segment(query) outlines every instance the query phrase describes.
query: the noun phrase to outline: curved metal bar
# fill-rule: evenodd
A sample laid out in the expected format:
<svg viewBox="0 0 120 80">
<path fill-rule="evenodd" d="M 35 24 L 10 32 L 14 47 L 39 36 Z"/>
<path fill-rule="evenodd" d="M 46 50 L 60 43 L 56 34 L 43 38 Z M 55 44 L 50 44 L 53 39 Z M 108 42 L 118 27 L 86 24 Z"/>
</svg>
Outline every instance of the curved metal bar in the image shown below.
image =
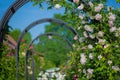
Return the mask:
<svg viewBox="0 0 120 80">
<path fill-rule="evenodd" d="M 33 39 L 31 43 L 29 44 L 29 48 L 33 43 L 33 42 L 43 36 L 56 36 L 60 37 L 68 43 L 68 44 L 71 48 L 73 51 L 73 47 L 71 42 L 66 38 L 65 37 L 53 32 L 49 32 L 47 33 L 38 35 L 37 37 Z"/>
<path fill-rule="evenodd" d="M 13 15 L 19 8 L 31 0 L 16 0 L 7 10 L 1 20 L 0 25 L 0 40 L 2 43 L 3 39 L 3 34 L 5 27 L 7 23 Z"/>
<path fill-rule="evenodd" d="M 60 37 L 67 42 L 70 47 L 71 47 L 71 48 L 73 52 L 73 47 L 71 42 L 66 38 L 56 33 L 50 32 L 47 33 L 38 35 L 37 37 L 33 39 L 29 45 L 29 47 L 32 46 L 33 42 L 43 36 L 56 36 Z M 25 67 L 26 71 L 25 76 L 26 74 L 26 80 L 28 80 L 28 67 L 27 69 L 28 63 L 28 58 L 29 54 L 27 49 L 26 54 L 26 60 L 25 58 L 26 62 L 25 60 L 26 64 Z M 32 72 L 33 72 L 32 76 L 32 80 L 34 80 L 34 57 L 33 56 L 34 54 L 32 52 Z"/>
<path fill-rule="evenodd" d="M 19 67 L 19 55 L 20 43 L 25 34 L 32 28 L 39 24 L 47 22 L 54 22 L 64 26 L 65 27 L 71 31 L 72 31 L 73 34 L 78 36 L 79 39 L 79 36 L 76 30 L 72 27 L 68 26 L 68 24 L 62 21 L 62 20 L 50 18 L 44 18 L 46 19 L 41 19 L 34 22 L 27 26 L 21 34 L 17 42 L 16 51 L 16 70 L 17 80 L 18 80 L 19 75 L 18 77 Z M 79 40 L 78 41 L 79 43 Z"/>
</svg>

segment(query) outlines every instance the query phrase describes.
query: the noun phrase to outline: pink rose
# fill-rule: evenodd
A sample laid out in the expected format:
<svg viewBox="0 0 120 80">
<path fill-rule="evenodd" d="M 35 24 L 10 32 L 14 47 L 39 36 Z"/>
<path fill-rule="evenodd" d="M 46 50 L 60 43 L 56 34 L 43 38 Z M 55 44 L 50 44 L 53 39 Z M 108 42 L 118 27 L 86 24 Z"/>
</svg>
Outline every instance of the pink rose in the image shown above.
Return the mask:
<svg viewBox="0 0 120 80">
<path fill-rule="evenodd" d="M 88 3 L 91 8 L 94 6 L 92 2 L 90 2 Z"/>
<path fill-rule="evenodd" d="M 116 17 L 114 14 L 112 14 L 108 17 L 110 21 L 115 21 Z"/>
<path fill-rule="evenodd" d="M 105 6 L 101 3 L 97 5 L 101 8 L 102 8 Z"/>
<path fill-rule="evenodd" d="M 73 0 L 74 3 L 79 3 L 79 0 Z"/>
<path fill-rule="evenodd" d="M 84 7 L 84 5 L 82 4 L 77 8 L 80 10 L 82 10 Z"/>
<path fill-rule="evenodd" d="M 100 12 L 102 8 L 98 6 L 96 7 L 95 8 L 95 12 Z"/>
<path fill-rule="evenodd" d="M 113 27 L 114 24 L 113 21 L 108 21 L 109 27 Z"/>
<path fill-rule="evenodd" d="M 97 20 L 101 20 L 102 16 L 102 15 L 98 13 L 98 14 L 95 15 L 95 19 Z"/>
<path fill-rule="evenodd" d="M 105 34 L 101 31 L 99 31 L 98 34 L 99 37 L 103 37 L 103 34 Z"/>
<path fill-rule="evenodd" d="M 33 48 L 33 46 L 30 46 L 30 50 L 34 49 Z"/>
</svg>

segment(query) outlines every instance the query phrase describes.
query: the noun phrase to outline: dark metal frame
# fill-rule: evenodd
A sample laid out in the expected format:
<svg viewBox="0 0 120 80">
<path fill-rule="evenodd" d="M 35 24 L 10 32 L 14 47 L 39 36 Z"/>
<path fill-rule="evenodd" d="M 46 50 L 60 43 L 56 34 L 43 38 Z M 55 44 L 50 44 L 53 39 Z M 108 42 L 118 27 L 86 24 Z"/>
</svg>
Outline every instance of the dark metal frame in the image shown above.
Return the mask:
<svg viewBox="0 0 120 80">
<path fill-rule="evenodd" d="M 76 35 L 77 35 L 79 39 L 79 36 L 77 32 L 71 27 L 69 26 L 64 22 L 60 20 L 56 19 L 41 19 L 43 20 L 39 20 L 35 22 L 34 22 L 27 27 L 22 33 L 19 39 L 18 40 L 16 50 L 16 80 L 18 80 L 18 76 L 19 78 L 18 74 L 19 70 L 18 71 L 19 63 L 19 54 L 20 42 L 23 37 L 26 32 L 27 34 L 27 30 L 28 31 L 34 26 L 41 23 L 46 22 L 55 22 L 59 24 L 64 25 L 69 29 Z M 5 29 L 5 27 L 7 23 L 16 11 L 25 4 L 31 0 L 16 0 L 7 10 L 6 12 L 2 18 L 2 20 L 0 22 L 0 40 L 1 44 L 3 40 L 3 36 L 4 34 L 3 33 Z"/>
<path fill-rule="evenodd" d="M 3 40 L 3 33 L 5 29 L 5 27 L 7 23 L 16 11 L 25 4 L 31 0 L 16 0 L 7 10 L 1 20 L 0 25 L 0 42 L 4 41 Z"/>
<path fill-rule="evenodd" d="M 19 73 L 18 75 L 19 71 L 19 55 L 20 43 L 25 34 L 32 28 L 39 24 L 47 22 L 51 22 L 58 23 L 58 24 L 63 26 L 70 30 L 71 32 L 72 30 L 72 32 L 76 37 L 77 35 L 79 39 L 79 36 L 77 32 L 73 27 L 69 26 L 68 25 L 68 24 L 59 19 L 49 18 L 43 18 L 45 19 L 41 19 L 34 22 L 27 26 L 21 34 L 17 42 L 16 51 L 16 80 L 20 79 L 19 78 Z M 79 40 L 78 41 L 79 43 Z"/>
<path fill-rule="evenodd" d="M 66 38 L 56 33 L 50 32 L 47 33 L 38 35 L 37 37 L 33 39 L 29 45 L 29 47 L 32 46 L 33 42 L 43 36 L 56 36 L 60 37 L 65 41 L 66 41 L 71 48 L 73 52 L 73 47 L 71 42 Z M 26 59 L 25 63 L 26 63 L 25 67 L 26 73 L 25 71 L 26 79 L 27 80 L 28 80 L 28 67 L 27 69 L 28 64 L 28 61 L 29 53 L 27 49 L 26 53 L 26 57 L 25 61 Z M 36 80 L 34 78 L 34 59 L 33 55 L 34 55 L 32 51 L 31 50 L 32 54 L 31 53 L 32 57 L 32 72 L 33 72 L 32 76 L 32 80 Z"/>
</svg>

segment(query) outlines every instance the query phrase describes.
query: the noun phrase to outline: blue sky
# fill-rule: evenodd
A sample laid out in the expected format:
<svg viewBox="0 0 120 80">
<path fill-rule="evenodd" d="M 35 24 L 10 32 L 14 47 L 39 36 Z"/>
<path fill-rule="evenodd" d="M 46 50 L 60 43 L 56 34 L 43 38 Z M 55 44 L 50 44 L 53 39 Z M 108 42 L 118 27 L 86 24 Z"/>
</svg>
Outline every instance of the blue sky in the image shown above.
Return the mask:
<svg viewBox="0 0 120 80">
<path fill-rule="evenodd" d="M 54 9 L 50 10 L 47 10 L 46 8 L 47 6 L 44 2 L 43 4 L 45 8 L 46 9 L 42 10 L 38 7 L 40 6 L 35 6 L 33 7 L 31 2 L 30 2 L 26 4 L 22 7 L 14 14 L 10 20 L 9 25 L 13 27 L 13 28 L 17 28 L 22 30 L 28 25 L 32 22 L 33 22 L 39 19 L 46 18 L 52 18 L 55 13 L 59 13 L 62 14 L 64 13 L 64 9 L 62 8 L 59 10 Z M 3 1 L 5 0 L 0 0 L 0 19 L 1 19 L 7 9 L 15 0 L 7 0 Z M 43 33 L 44 33 L 45 28 L 44 27 L 45 24 L 40 24 L 42 25 L 39 25 L 34 28 L 31 29 L 33 30 L 30 30 L 32 37 L 33 38 L 35 38 L 38 34 Z M 114 1 L 116 0 L 108 0 L 107 5 L 112 6 L 116 8 L 119 7 L 120 9 L 120 4 L 118 4 Z"/>
</svg>

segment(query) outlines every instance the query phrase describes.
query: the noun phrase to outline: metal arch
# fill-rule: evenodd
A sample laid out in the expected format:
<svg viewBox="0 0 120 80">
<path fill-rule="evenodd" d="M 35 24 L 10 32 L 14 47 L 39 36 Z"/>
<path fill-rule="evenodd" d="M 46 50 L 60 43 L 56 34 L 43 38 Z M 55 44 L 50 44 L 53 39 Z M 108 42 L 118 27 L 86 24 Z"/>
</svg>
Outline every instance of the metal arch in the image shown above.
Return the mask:
<svg viewBox="0 0 120 80">
<path fill-rule="evenodd" d="M 34 22 L 27 26 L 21 34 L 17 42 L 16 51 L 16 80 L 18 80 L 19 75 L 18 77 L 19 69 L 19 55 L 20 43 L 25 34 L 32 28 L 39 24 L 47 22 L 54 22 L 64 26 L 68 29 L 72 31 L 73 34 L 78 36 L 79 39 L 79 36 L 76 30 L 72 27 L 68 26 L 68 24 L 59 19 L 49 18 L 43 18 L 45 19 L 41 19 Z M 79 43 L 79 40 L 78 41 Z"/>
<path fill-rule="evenodd" d="M 13 15 L 17 10 L 25 4 L 31 0 L 16 0 L 7 10 L 2 18 L 0 25 L 0 32 L 3 28 L 4 29 L 5 26 L 7 22 Z"/>
<path fill-rule="evenodd" d="M 71 42 L 66 38 L 65 37 L 53 32 L 49 32 L 47 33 L 38 35 L 37 37 L 33 39 L 29 45 L 29 48 L 33 43 L 33 42 L 39 38 L 39 37 L 46 36 L 56 36 L 60 37 L 68 43 L 68 44 L 71 48 L 73 51 L 73 47 Z"/>
<path fill-rule="evenodd" d="M 9 22 L 9 20 L 17 10 L 25 4 L 31 0 L 16 0 L 7 10 L 3 17 L 2 18 L 1 22 L 0 23 L 0 34 L 1 32 L 0 36 L 0 40 L 2 35 L 1 36 L 2 33 L 2 29 L 3 31 L 6 24 L 8 20 Z M 82 0 L 83 3 L 87 5 L 88 5 L 85 0 Z"/>
<path fill-rule="evenodd" d="M 5 26 L 9 20 L 17 10 L 25 4 L 31 0 L 16 0 L 7 10 L 1 20 L 0 25 L 0 41 L 3 41 L 3 32 L 5 28 Z"/>
<path fill-rule="evenodd" d="M 60 37 L 67 42 L 70 47 L 71 47 L 71 48 L 73 52 L 73 47 L 71 42 L 66 38 L 56 33 L 50 32 L 47 33 L 38 35 L 37 37 L 33 39 L 29 45 L 29 48 L 33 43 L 33 42 L 43 36 L 56 36 Z M 26 60 L 25 58 L 26 62 L 25 60 L 26 66 L 25 64 L 26 73 L 25 71 L 26 79 L 27 80 L 28 80 L 28 67 L 27 69 L 28 63 L 28 51 L 27 49 L 26 56 Z M 33 52 L 32 54 L 32 72 L 33 72 L 32 76 L 32 80 L 34 80 L 34 63 Z"/>
</svg>

